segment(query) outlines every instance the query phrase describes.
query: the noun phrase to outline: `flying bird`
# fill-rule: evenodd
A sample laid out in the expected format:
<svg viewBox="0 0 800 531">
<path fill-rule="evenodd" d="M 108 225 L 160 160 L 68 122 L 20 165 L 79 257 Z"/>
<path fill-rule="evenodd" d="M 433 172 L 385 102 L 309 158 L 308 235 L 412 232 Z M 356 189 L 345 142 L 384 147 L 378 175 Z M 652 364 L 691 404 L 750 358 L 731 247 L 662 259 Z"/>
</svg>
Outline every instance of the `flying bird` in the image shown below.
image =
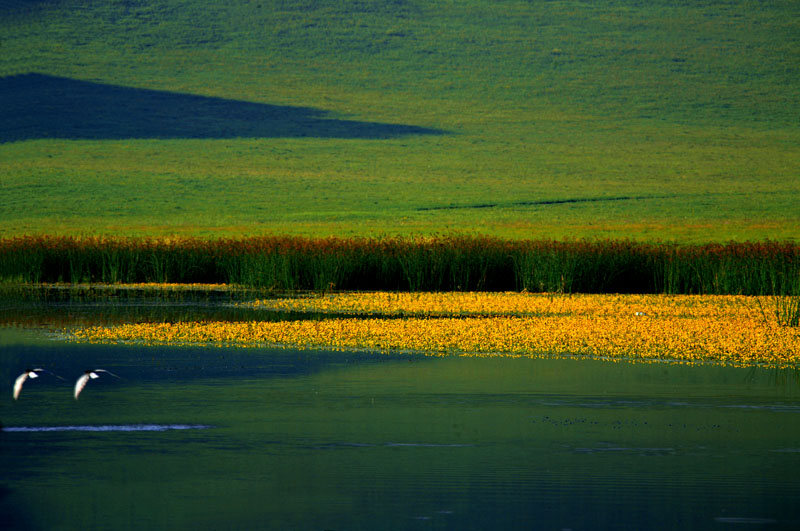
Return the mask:
<svg viewBox="0 0 800 531">
<path fill-rule="evenodd" d="M 83 375 L 80 376 L 76 382 L 74 390 L 74 396 L 77 401 L 79 395 L 84 388 L 87 384 L 90 379 L 95 379 L 99 378 L 99 373 L 106 373 L 117 378 L 121 378 L 114 374 L 109 371 L 102 369 L 97 369 L 93 370 L 89 370 L 85 371 Z"/>
<path fill-rule="evenodd" d="M 34 369 L 29 369 L 22 373 L 15 381 L 13 392 L 13 396 L 14 400 L 17 400 L 21 392 L 22 388 L 24 384 L 29 378 L 32 379 L 37 378 L 39 372 L 45 372 L 57 377 L 63 380 L 61 377 L 51 372 L 41 368 L 36 368 Z"/>
</svg>

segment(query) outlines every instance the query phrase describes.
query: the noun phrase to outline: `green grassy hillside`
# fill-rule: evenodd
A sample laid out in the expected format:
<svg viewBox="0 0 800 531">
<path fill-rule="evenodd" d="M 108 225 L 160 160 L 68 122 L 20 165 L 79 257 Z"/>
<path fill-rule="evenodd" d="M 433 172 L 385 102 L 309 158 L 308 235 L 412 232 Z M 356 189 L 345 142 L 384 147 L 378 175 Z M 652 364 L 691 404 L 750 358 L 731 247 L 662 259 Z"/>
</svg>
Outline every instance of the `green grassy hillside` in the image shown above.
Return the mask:
<svg viewBox="0 0 800 531">
<path fill-rule="evenodd" d="M 197 0 L 0 1 L 0 237 L 24 233 L 229 236 L 265 234 L 362 235 L 474 232 L 510 237 L 622 237 L 687 241 L 800 238 L 800 6 L 797 2 L 553 1 L 306 1 L 230 0 L 217 6 Z"/>
</svg>

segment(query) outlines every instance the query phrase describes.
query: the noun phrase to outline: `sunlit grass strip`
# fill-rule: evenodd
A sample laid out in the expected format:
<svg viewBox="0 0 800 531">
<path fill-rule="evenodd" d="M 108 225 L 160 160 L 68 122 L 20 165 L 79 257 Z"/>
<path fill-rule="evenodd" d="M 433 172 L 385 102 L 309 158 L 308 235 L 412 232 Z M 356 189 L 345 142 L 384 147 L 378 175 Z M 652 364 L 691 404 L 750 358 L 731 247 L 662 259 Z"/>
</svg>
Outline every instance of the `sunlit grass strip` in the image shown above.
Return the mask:
<svg viewBox="0 0 800 531">
<path fill-rule="evenodd" d="M 666 297 L 560 296 L 551 299 L 561 305 L 556 312 L 539 316 L 437 318 L 411 317 L 399 319 L 353 318 L 276 322 L 203 322 L 129 325 L 87 328 L 73 332 L 77 340 L 103 342 L 143 342 L 153 344 L 217 344 L 249 346 L 272 345 L 306 348 L 365 349 L 380 351 L 414 351 L 433 355 L 512 356 L 572 355 L 631 360 L 666 360 L 684 362 L 713 362 L 736 365 L 800 366 L 800 333 L 796 328 L 778 326 L 765 318 L 759 310 L 734 297 Z"/>
<path fill-rule="evenodd" d="M 24 287 L 32 287 L 48 289 L 93 290 L 137 290 L 160 291 L 175 291 L 179 292 L 190 291 L 216 291 L 225 292 L 237 289 L 239 287 L 221 283 L 170 283 L 142 282 L 140 283 L 43 283 L 38 284 L 22 285 Z"/>
</svg>

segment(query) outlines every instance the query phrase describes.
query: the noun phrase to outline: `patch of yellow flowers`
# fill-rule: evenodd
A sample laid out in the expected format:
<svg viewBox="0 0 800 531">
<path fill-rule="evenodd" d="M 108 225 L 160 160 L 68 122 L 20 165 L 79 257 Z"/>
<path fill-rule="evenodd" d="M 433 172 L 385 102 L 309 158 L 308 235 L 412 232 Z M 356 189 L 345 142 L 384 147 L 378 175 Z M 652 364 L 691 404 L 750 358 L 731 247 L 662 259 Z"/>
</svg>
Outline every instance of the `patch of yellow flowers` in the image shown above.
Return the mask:
<svg viewBox="0 0 800 531">
<path fill-rule="evenodd" d="M 282 312 L 331 313 L 338 317 L 271 322 L 196 322 L 93 327 L 72 331 L 76 339 L 92 341 L 142 341 L 154 344 L 216 344 L 249 346 L 270 345 L 307 348 L 362 349 L 381 351 L 414 351 L 434 355 L 587 356 L 630 360 L 709 361 L 738 365 L 768 364 L 778 366 L 800 366 L 800 331 L 796 328 L 779 326 L 769 306 L 769 298 L 734 296 L 601 295 L 569 295 L 510 293 L 344 293 L 318 297 L 260 300 L 248 304 L 254 308 Z"/>
<path fill-rule="evenodd" d="M 616 295 L 550 294 L 519 292 L 490 293 L 480 292 L 413 293 L 403 292 L 382 292 L 364 293 L 350 292 L 317 296 L 258 300 L 239 304 L 242 306 L 271 311 L 386 316 L 518 316 L 571 315 L 621 316 L 645 313 L 650 316 L 679 316 L 690 317 L 735 315 L 762 319 L 761 302 L 766 297 L 722 296 Z"/>
</svg>

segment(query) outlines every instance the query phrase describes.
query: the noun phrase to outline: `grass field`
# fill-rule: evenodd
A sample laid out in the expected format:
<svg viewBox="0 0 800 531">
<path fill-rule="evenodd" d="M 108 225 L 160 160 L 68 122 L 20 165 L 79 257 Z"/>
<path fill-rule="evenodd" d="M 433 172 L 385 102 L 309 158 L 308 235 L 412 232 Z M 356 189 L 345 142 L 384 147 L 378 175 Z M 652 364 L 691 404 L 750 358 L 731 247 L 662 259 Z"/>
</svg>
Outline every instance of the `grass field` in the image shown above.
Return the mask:
<svg viewBox="0 0 800 531">
<path fill-rule="evenodd" d="M 800 156 L 800 6 L 797 2 L 469 1 L 231 1 L 216 5 L 196 0 L 0 1 L 0 236 L 39 234 L 218 237 L 273 234 L 359 236 L 479 233 L 511 238 L 625 238 L 687 242 L 800 238 Z"/>
</svg>

